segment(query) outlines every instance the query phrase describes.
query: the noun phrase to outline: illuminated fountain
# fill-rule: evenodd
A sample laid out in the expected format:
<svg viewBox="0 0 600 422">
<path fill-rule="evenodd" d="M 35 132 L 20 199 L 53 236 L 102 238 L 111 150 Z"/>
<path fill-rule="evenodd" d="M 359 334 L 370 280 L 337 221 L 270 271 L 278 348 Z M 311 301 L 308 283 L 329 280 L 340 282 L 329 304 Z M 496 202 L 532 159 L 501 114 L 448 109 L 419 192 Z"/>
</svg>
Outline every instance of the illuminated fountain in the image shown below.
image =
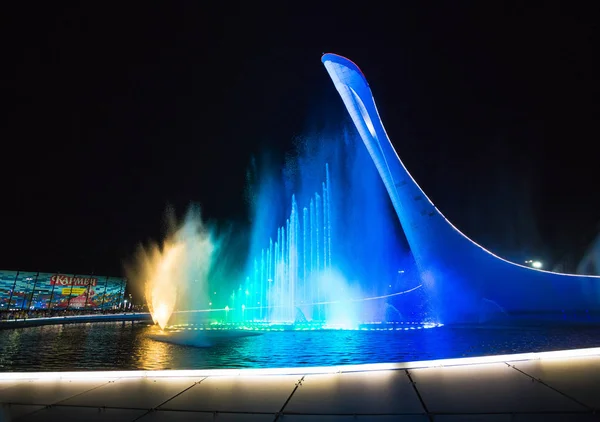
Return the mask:
<svg viewBox="0 0 600 422">
<path fill-rule="evenodd" d="M 227 246 L 202 224 L 198 213 L 191 212 L 179 228 L 172 224 L 173 229 L 163 244 L 140 249 L 136 266 L 129 273 L 130 279 L 145 283 L 146 299 L 154 321 L 171 335 L 159 339 L 203 346 L 207 337 L 216 338 L 218 330 L 309 329 L 356 329 L 372 323 L 425 323 L 422 312 L 407 312 L 407 303 L 421 302 L 419 281 L 397 269 L 411 267 L 411 257 L 394 235 L 393 211 L 374 167 L 356 137 L 342 131 L 338 134 L 310 138 L 309 144 L 318 146 L 319 152 L 306 158 L 300 150 L 293 173 L 298 177 L 291 182 L 277 172 L 279 185 L 259 180 L 249 245 L 242 250 L 246 256 L 246 276 L 232 274 L 231 267 L 239 266 L 240 260 L 230 258 L 236 254 L 235 246 Z M 286 205 L 281 192 L 286 182 L 290 200 Z M 401 297 L 409 294 L 411 299 L 402 301 Z M 225 266 L 227 271 L 214 270 Z M 232 295 L 226 292 L 234 286 Z"/>
<path fill-rule="evenodd" d="M 411 295 L 409 300 L 401 300 L 400 296 L 414 292 L 422 286 L 409 270 L 404 278 L 397 276 L 406 272 L 402 269 L 413 265 L 411 255 L 401 244 L 393 219 L 393 211 L 373 163 L 360 144 L 360 139 L 343 128 L 337 134 L 333 131 L 308 138 L 306 148 L 310 154 L 301 149 L 296 162 L 285 164 L 292 169 L 285 174 L 293 174 L 292 181 L 287 183 L 287 201 L 275 192 L 284 189 L 262 179 L 259 189 L 261 198 L 254 203 L 256 218 L 253 223 L 253 238 L 245 275 L 220 307 L 227 306 L 226 319 L 228 323 L 255 327 L 276 326 L 288 329 L 359 328 L 366 323 L 407 320 L 401 312 L 390 313 L 389 308 L 406 310 L 409 303 L 423 302 L 424 298 L 417 293 Z M 414 305 L 408 319 L 412 322 L 427 323 L 423 305 L 418 311 Z M 280 213 L 272 212 L 279 206 Z M 276 226 L 274 220 L 284 223 Z"/>
<path fill-rule="evenodd" d="M 323 320 L 323 307 L 318 305 L 324 299 L 326 291 L 323 287 L 332 277 L 331 252 L 332 245 L 331 224 L 331 189 L 328 164 L 325 164 L 325 179 L 322 183 L 322 190 L 313 194 L 308 205 L 300 210 L 294 194 L 291 199 L 291 212 L 284 226 L 277 227 L 277 235 L 275 239 L 269 238 L 268 245 L 260 250 L 259 256 L 253 259 L 252 274 L 246 278 L 244 286 L 240 286 L 231 296 L 233 308 L 243 308 L 244 314 L 248 313 L 248 320 L 255 320 L 292 323 L 296 321 L 298 314 L 310 319 Z"/>
<path fill-rule="evenodd" d="M 164 329 L 167 325 L 174 311 L 196 303 L 204 303 L 208 295 L 206 290 L 208 273 L 210 268 L 215 245 L 213 238 L 210 232 L 203 224 L 199 214 L 196 210 L 191 210 L 187 215 L 182 225 L 178 227 L 172 222 L 169 234 L 162 245 L 153 244 L 146 248 L 140 247 L 135 265 L 131 266 L 127 271 L 130 279 L 144 285 L 145 299 L 154 322 Z"/>
<path fill-rule="evenodd" d="M 424 290 L 387 193 L 375 166 L 354 130 L 344 123 L 308 135 L 298 141 L 296 154 L 288 156 L 283 170 L 280 163 L 264 162 L 251 168 L 256 174 L 249 178 L 250 233 L 236 232 L 243 241 L 226 245 L 203 225 L 197 213 L 190 214 L 179 228 L 174 225 L 162 246 L 154 245 L 139 252 L 138 265 L 129 274 L 130 279 L 145 282 L 147 302 L 155 323 L 172 333 L 184 331 L 196 335 L 217 330 L 344 329 L 369 329 L 377 324 L 397 324 L 408 323 L 430 327 L 439 322 L 430 317 Z M 199 344 L 193 336 L 184 343 Z"/>
</svg>

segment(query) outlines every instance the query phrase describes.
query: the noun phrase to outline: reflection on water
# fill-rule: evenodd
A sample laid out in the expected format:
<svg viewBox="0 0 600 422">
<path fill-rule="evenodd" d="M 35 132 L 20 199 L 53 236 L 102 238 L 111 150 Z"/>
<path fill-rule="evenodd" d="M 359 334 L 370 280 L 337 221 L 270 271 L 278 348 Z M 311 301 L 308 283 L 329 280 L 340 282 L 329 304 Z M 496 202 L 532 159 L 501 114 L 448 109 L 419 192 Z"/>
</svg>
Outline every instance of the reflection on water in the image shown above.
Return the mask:
<svg viewBox="0 0 600 422">
<path fill-rule="evenodd" d="M 426 330 L 402 331 L 303 331 L 267 332 L 258 336 L 235 338 L 217 343 L 211 347 L 193 347 L 153 340 L 160 332 L 159 328 L 146 322 L 108 322 L 36 327 L 0 331 L 0 371 L 132 370 L 267 367 L 310 366 L 404 361 L 540 351 L 600 346 L 600 327 L 560 328 L 467 328 L 443 327 Z"/>
<path fill-rule="evenodd" d="M 139 340 L 140 341 L 139 348 L 139 353 L 134 356 L 137 358 L 137 367 L 147 369 L 168 369 L 169 367 L 170 349 L 168 344 L 166 343 L 155 341 L 143 335 Z M 157 326 L 151 326 L 148 331 L 158 331 Z"/>
</svg>

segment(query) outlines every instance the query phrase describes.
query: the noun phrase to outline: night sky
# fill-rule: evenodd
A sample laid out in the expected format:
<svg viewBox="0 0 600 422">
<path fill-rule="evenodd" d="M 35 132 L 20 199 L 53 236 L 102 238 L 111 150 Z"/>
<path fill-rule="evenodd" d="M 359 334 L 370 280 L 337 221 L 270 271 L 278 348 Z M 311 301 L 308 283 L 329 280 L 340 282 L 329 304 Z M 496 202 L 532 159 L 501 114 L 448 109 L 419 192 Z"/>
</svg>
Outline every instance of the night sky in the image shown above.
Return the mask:
<svg viewBox="0 0 600 422">
<path fill-rule="evenodd" d="M 123 261 L 131 258 L 139 242 L 162 237 L 165 208 L 170 203 L 181 215 L 191 201 L 200 204 L 205 217 L 219 224 L 247 225 L 249 211 L 244 199 L 245 174 L 252 155 L 268 149 L 283 158 L 296 136 L 330 119 L 347 119 L 343 104 L 319 59 L 323 52 L 335 52 L 356 61 L 369 80 L 387 131 L 406 165 L 440 210 L 468 235 L 498 253 L 518 259 L 531 254 L 550 263 L 585 243 L 595 232 L 600 216 L 598 134 L 598 77 L 592 70 L 594 12 L 549 2 L 543 8 L 496 6 L 481 1 L 476 8 L 462 2 L 424 3 L 420 6 L 383 8 L 371 1 L 312 7 L 306 2 L 278 2 L 276 7 L 262 7 L 256 2 L 222 2 L 221 9 L 190 1 L 108 5 L 102 2 L 87 2 L 77 7 L 58 7 L 54 2 L 26 3 L 3 14 L 4 122 L 2 129 L 2 221 L 0 268 L 118 275 L 123 273 Z"/>
</svg>

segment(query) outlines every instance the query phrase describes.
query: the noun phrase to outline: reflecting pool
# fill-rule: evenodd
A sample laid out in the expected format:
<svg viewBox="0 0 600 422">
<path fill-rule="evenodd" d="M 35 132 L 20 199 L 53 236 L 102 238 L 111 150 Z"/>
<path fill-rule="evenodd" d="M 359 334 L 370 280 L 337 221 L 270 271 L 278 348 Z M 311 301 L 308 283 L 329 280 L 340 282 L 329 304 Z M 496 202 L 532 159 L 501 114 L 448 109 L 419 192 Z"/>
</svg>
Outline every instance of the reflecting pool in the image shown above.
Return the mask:
<svg viewBox="0 0 600 422">
<path fill-rule="evenodd" d="M 431 329 L 399 330 L 325 330 L 268 331 L 246 336 L 222 336 L 207 343 L 173 342 L 162 341 L 160 328 L 147 322 L 103 322 L 0 330 L 0 372 L 31 371 L 135 370 L 231 368 L 253 368 L 336 365 L 387 362 L 397 362 L 569 349 L 600 346 L 600 326 L 565 327 L 460 327 L 444 326 Z"/>
</svg>

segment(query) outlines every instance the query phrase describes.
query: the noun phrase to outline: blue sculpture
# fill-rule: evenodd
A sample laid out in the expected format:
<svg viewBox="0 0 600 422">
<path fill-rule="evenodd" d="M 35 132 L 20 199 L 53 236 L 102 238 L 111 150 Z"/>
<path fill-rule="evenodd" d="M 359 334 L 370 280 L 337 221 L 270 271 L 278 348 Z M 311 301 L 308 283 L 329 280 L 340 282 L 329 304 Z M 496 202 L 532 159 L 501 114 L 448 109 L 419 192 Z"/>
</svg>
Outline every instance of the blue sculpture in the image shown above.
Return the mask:
<svg viewBox="0 0 600 422">
<path fill-rule="evenodd" d="M 361 70 L 350 60 L 335 54 L 324 54 L 322 60 L 380 174 L 405 233 L 419 269 L 421 278 L 429 298 L 430 319 L 445 323 L 464 323 L 488 321 L 499 317 L 504 318 L 518 317 L 526 319 L 568 319 L 582 316 L 587 319 L 600 311 L 600 277 L 562 274 L 536 269 L 510 262 L 493 254 L 464 235 L 444 217 L 414 180 L 401 161 L 387 135 L 379 116 L 370 88 Z"/>
</svg>

